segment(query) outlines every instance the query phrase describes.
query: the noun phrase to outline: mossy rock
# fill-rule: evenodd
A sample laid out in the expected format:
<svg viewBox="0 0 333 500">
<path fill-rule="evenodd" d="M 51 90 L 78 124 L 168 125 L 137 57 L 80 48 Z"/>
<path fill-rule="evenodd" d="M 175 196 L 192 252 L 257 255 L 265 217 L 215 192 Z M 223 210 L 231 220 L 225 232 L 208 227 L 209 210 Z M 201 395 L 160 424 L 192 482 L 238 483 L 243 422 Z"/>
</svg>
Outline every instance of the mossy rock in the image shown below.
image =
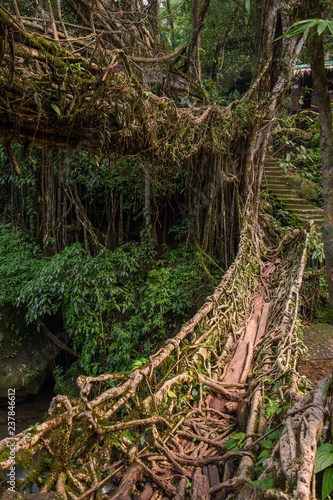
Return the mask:
<svg viewBox="0 0 333 500">
<path fill-rule="evenodd" d="M 43 355 L 43 348 L 40 341 L 40 334 L 27 328 L 24 321 L 24 313 L 11 305 L 2 310 L 0 324 L 0 405 L 6 405 L 8 400 L 8 389 L 15 389 L 15 396 L 16 404 L 28 399 L 39 393 L 50 374 L 48 359 Z"/>
<path fill-rule="evenodd" d="M 307 179 L 302 178 L 299 174 L 289 174 L 285 176 L 285 179 L 290 188 L 298 194 L 300 198 L 306 199 L 308 200 L 317 201 L 319 196 L 317 188 L 315 183 Z"/>
</svg>

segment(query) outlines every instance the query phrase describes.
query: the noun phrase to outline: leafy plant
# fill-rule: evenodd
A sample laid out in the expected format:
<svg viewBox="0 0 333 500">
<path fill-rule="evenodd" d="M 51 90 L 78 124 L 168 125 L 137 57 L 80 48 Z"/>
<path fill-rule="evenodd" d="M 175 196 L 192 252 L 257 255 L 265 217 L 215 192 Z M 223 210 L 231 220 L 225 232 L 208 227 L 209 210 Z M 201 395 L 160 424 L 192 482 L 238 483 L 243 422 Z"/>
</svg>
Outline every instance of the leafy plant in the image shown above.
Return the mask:
<svg viewBox="0 0 333 500">
<path fill-rule="evenodd" d="M 237 433 L 235 433 L 225 444 L 224 442 L 224 446 L 231 451 L 242 450 L 240 449 L 244 446 L 245 442 L 241 442 L 242 439 L 245 435 L 245 433 L 241 432 Z"/>
<path fill-rule="evenodd" d="M 333 492 L 333 445 L 330 443 L 324 443 L 318 447 L 315 459 L 314 468 L 314 474 L 324 470 L 322 486 L 322 493 L 321 498 L 324 500 Z"/>
</svg>

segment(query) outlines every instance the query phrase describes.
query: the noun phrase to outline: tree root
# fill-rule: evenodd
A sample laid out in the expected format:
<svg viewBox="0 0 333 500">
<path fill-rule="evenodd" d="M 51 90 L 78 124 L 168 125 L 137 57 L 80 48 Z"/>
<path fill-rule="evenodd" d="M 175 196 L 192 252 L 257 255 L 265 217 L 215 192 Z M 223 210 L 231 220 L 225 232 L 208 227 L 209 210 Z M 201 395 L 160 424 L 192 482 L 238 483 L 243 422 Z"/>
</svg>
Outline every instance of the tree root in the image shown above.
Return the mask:
<svg viewBox="0 0 333 500">
<path fill-rule="evenodd" d="M 246 225 L 243 231 L 237 258 L 214 293 L 194 317 L 141 368 L 129 374 L 103 375 L 96 377 L 79 377 L 80 399 L 74 402 L 63 396 L 56 396 L 50 405 L 49 420 L 16 436 L 16 459 L 28 452 L 32 454 L 39 448 L 53 461 L 44 488 L 54 488 L 71 499 L 100 498 L 102 486 L 111 481 L 118 484 L 110 499 L 130 499 L 136 484 L 142 500 L 167 497 L 182 500 L 186 498 L 208 499 L 223 490 L 224 498 L 230 494 L 238 498 L 257 497 L 249 473 L 260 452 L 260 442 L 271 434 L 265 430 L 275 422 L 265 417 L 264 396 L 268 394 L 277 404 L 296 395 L 299 378 L 290 376 L 296 372 L 297 361 L 303 352 L 302 342 L 297 338 L 296 323 L 299 290 L 305 266 L 307 233 L 302 229 L 285 240 L 281 262 L 274 262 L 274 290 L 271 294 L 272 276 L 260 279 L 257 272 L 261 268 L 259 241 L 252 239 L 253 233 Z M 309 491 L 316 443 L 322 429 L 323 407 L 326 398 L 322 391 L 306 396 L 288 411 L 280 439 L 264 464 L 265 470 L 259 480 L 272 476 L 282 480 L 285 491 L 280 492 L 272 488 L 265 492 L 265 498 L 289 498 L 294 489 L 300 500 L 305 500 Z M 1 468 L 8 468 L 12 464 L 6 450 L 9 439 L 0 442 Z M 107 384 L 109 380 L 117 385 L 92 398 L 92 389 L 97 384 Z M 230 439 L 236 431 L 246 431 L 237 448 L 230 450 Z M 268 308 L 265 301 L 268 289 L 271 297 Z M 116 470 L 108 474 L 112 461 Z M 237 472 L 234 460 L 240 462 Z M 301 452 L 300 462 L 297 453 L 298 448 Z M 277 421 L 274 430 L 282 425 Z M 119 416 L 127 412 L 125 420 Z M 144 395 L 140 402 L 137 394 Z M 222 467 L 223 477 L 218 476 Z"/>
</svg>

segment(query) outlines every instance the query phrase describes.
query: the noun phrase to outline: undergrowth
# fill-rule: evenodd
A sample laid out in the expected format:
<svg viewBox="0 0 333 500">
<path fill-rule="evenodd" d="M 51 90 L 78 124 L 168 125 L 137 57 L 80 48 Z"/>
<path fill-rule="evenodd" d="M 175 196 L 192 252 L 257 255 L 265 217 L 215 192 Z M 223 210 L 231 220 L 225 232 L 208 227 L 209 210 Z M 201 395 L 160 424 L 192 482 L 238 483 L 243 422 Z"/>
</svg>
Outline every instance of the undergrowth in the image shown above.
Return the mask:
<svg viewBox="0 0 333 500">
<path fill-rule="evenodd" d="M 2 276 L 0 288 L 0 306 L 10 303 L 26 309 L 26 322 L 39 326 L 53 318 L 61 318 L 64 331 L 68 335 L 71 348 L 81 356 L 77 364 L 82 373 L 96 375 L 105 371 L 113 372 L 131 370 L 134 363 L 143 362 L 161 344 L 181 326 L 219 282 L 222 273 L 210 258 L 203 263 L 203 256 L 194 245 L 181 243 L 174 250 L 164 246 L 161 258 L 157 259 L 156 253 L 151 243 L 149 231 L 143 231 L 140 244 L 131 243 L 118 247 L 115 251 L 103 250 L 96 256 L 91 256 L 80 243 L 74 243 L 52 257 L 44 257 L 37 245 L 28 240 L 19 229 L 3 225 L 0 229 L 0 272 Z"/>
</svg>

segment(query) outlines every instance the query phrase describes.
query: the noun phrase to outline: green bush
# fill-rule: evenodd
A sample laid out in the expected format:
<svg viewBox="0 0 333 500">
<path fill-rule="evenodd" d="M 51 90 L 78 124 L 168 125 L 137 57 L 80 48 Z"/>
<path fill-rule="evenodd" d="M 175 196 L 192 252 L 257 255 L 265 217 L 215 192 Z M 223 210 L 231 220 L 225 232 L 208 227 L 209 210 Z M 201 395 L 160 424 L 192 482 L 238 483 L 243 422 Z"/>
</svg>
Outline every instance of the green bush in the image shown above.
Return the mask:
<svg viewBox="0 0 333 500">
<path fill-rule="evenodd" d="M 210 282 L 201 263 L 202 258 L 193 246 L 181 244 L 174 250 L 165 249 L 163 257 L 157 260 L 150 242 L 149 231 L 142 235 L 142 244 L 126 244 L 113 251 L 103 250 L 93 258 L 79 243 L 68 246 L 60 253 L 48 258 L 43 258 L 39 247 L 30 242 L 22 233 L 7 226 L 0 226 L 0 268 L 2 275 L 0 290 L 0 298 L 2 305 L 9 303 L 26 308 L 26 321 L 40 326 L 48 316 L 62 318 L 64 331 L 69 335 L 71 348 L 80 355 L 80 369 L 88 374 L 94 375 L 104 371 L 129 370 L 135 360 L 147 357 L 156 350 L 157 345 L 165 341 L 186 319 L 195 305 L 200 304 L 220 278 L 220 273 L 215 270 L 215 283 Z"/>
<path fill-rule="evenodd" d="M 12 228 L 8 225 L 0 225 L 0 308 L 2 308 L 7 304 L 17 305 L 18 296 L 21 290 L 40 270 L 44 264 L 40 247 L 31 241 L 22 231 L 17 228 Z"/>
</svg>

